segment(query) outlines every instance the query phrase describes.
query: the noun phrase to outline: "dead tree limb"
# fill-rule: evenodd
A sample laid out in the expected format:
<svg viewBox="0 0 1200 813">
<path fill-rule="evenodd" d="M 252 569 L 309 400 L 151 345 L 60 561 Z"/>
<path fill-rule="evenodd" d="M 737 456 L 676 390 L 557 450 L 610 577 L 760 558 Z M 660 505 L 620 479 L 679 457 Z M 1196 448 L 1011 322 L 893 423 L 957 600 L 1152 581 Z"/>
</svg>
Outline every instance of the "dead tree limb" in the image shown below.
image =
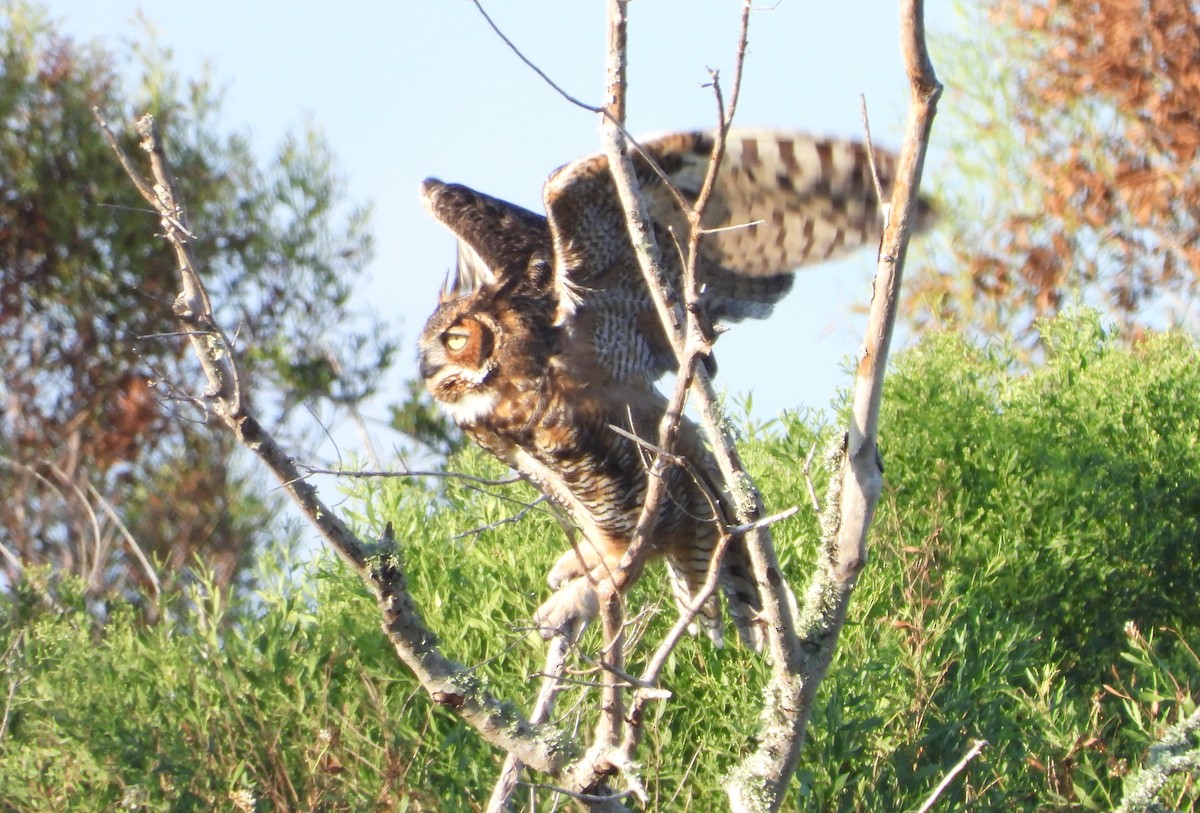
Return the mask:
<svg viewBox="0 0 1200 813">
<path fill-rule="evenodd" d="M 153 183 L 146 183 L 98 111 L 94 113 L 105 137 L 141 194 L 160 216 L 164 236 L 176 254 L 181 288 L 173 307 L 202 367 L 207 385 L 199 400 L 206 409 L 234 433 L 239 442 L 262 460 L 303 513 L 340 557 L 372 586 L 383 613 L 383 628 L 401 658 L 436 703 L 455 711 L 487 741 L 537 770 L 557 777 L 574 753 L 574 744 L 551 728 L 534 726 L 511 707 L 480 688 L 478 678 L 440 653 L 435 636 L 425 625 L 407 587 L 399 549 L 389 529 L 378 543 L 361 540 L 319 497 L 304 473 L 250 411 L 244 401 L 233 346 L 216 321 L 189 243 L 195 239 L 188 224 L 183 201 L 170 174 L 165 149 L 152 117 L 146 115 L 137 124 L 142 149 L 148 152 Z"/>
<path fill-rule="evenodd" d="M 602 586 L 600 602 L 605 644 L 602 659 L 605 673 L 601 699 L 601 715 L 592 746 L 583 760 L 573 767 L 583 781 L 631 766 L 641 735 L 642 711 L 654 692 L 641 691 L 635 697 L 628 716 L 622 686 L 615 676 L 624 671 L 624 614 L 620 599 L 623 589 L 639 575 L 650 547 L 665 493 L 666 471 L 676 464 L 671 453 L 683 419 L 683 412 L 694 377 L 703 374 L 701 358 L 709 352 L 709 344 L 698 318 L 695 272 L 703 211 L 712 192 L 732 112 L 726 116 L 716 75 L 713 82 L 720 109 L 719 125 L 708 173 L 695 205 L 683 208 L 690 224 L 689 242 L 685 256 L 682 291 L 675 291 L 663 267 L 662 257 L 639 186 L 625 123 L 627 85 L 627 0 L 609 0 L 606 99 L 602 123 L 602 140 L 635 252 L 678 364 L 677 381 L 660 424 L 652 462 L 647 473 L 647 491 L 632 542 L 615 574 Z M 706 586 L 681 621 L 685 627 L 715 586 L 726 539 L 715 550 Z M 735 102 L 745 44 L 750 5 L 745 4 L 740 35 L 734 94 Z M 679 624 L 661 645 L 659 654 L 664 658 L 679 640 Z M 639 777 L 627 771 L 623 778 L 635 795 L 641 795 Z M 658 669 L 652 664 L 646 676 L 656 680 Z"/>
<path fill-rule="evenodd" d="M 859 573 L 867 562 L 867 535 L 882 488 L 882 464 L 877 444 L 878 422 L 884 375 L 898 306 L 902 271 L 909 238 L 917 219 L 917 194 L 940 89 L 925 43 L 923 0 L 900 0 L 901 49 L 910 84 L 911 102 L 890 205 L 885 208 L 885 223 L 866 334 L 855 377 L 851 416 L 823 516 L 823 554 L 800 611 L 797 627 L 801 645 L 788 648 L 789 660 L 784 670 L 777 665 L 768 691 L 759 748 L 736 769 L 727 787 L 733 811 L 778 810 L 799 758 L 817 689 L 828 670 Z"/>
</svg>

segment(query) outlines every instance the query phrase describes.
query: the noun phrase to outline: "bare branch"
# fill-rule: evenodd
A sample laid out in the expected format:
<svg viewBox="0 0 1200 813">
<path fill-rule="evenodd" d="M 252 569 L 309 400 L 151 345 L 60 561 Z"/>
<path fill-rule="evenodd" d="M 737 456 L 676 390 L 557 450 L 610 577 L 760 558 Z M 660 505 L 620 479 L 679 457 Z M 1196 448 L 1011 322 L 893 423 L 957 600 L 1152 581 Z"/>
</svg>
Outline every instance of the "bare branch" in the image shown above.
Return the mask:
<svg viewBox="0 0 1200 813">
<path fill-rule="evenodd" d="M 532 788 L 550 791 L 576 800 L 593 804 L 600 802 L 610 802 L 631 796 L 631 792 L 626 792 L 614 795 L 603 795 L 575 792 L 562 787 L 539 783 L 521 783 Z"/>
<path fill-rule="evenodd" d="M 0 743 L 3 743 L 7 735 L 13 710 L 16 693 L 22 682 L 18 668 L 14 668 L 14 663 L 21 653 L 20 651 L 25 641 L 25 630 L 21 629 L 13 638 L 0 661 L 5 667 L 3 671 L 8 677 L 8 687 L 4 710 L 0 718 Z"/>
<path fill-rule="evenodd" d="M 765 528 L 794 516 L 799 510 L 799 506 L 793 506 L 749 523 L 728 527 L 725 532 L 731 536 L 741 536 Z"/>
<path fill-rule="evenodd" d="M 419 470 L 406 469 L 402 471 L 380 470 L 358 470 L 325 468 L 301 463 L 298 466 L 311 475 L 330 475 L 339 477 L 362 478 L 437 478 L 456 479 L 487 486 L 504 486 L 521 482 L 524 478 L 518 475 L 501 479 L 486 478 L 453 471 Z"/>
<path fill-rule="evenodd" d="M 566 100 L 572 104 L 590 112 L 597 113 L 603 112 L 603 108 L 588 104 L 573 96 L 555 82 L 539 67 L 522 52 L 504 33 L 487 13 L 479 0 L 471 0 L 496 35 L 512 50 L 514 54 Z"/>
<path fill-rule="evenodd" d="M 66 504 L 77 503 L 87 517 L 91 528 L 94 545 L 94 553 L 92 557 L 91 574 L 83 572 L 86 568 L 81 566 L 79 574 L 91 585 L 104 557 L 103 550 L 103 535 L 97 518 L 86 496 L 76 483 L 64 472 L 49 461 L 44 461 L 40 466 L 54 478 L 49 477 L 36 467 L 7 457 L 0 457 L 0 465 L 25 474 L 54 492 Z M 0 545 L 0 550 L 17 572 L 24 571 L 24 566 L 19 557 L 5 546 Z M 86 551 L 81 551 L 80 558 L 81 562 L 87 562 Z"/>
<path fill-rule="evenodd" d="M 950 769 L 919 808 L 917 813 L 928 813 L 940 796 L 958 774 L 962 772 L 970 761 L 976 757 L 988 743 L 984 740 L 976 740 L 971 747 L 955 766 Z"/>
<path fill-rule="evenodd" d="M 805 644 L 789 649 L 793 658 L 786 671 L 774 670 L 759 748 L 735 770 L 726 788 L 734 811 L 776 810 L 781 803 L 804 741 L 816 691 L 828 670 L 856 580 L 867 559 L 866 537 L 882 487 L 882 467 L 877 448 L 878 419 L 884 374 L 899 298 L 901 274 L 909 236 L 916 221 L 918 186 L 941 86 L 934 75 L 924 39 L 923 0 L 900 0 L 901 47 L 911 87 L 910 111 L 892 194 L 891 216 L 884 231 L 864 345 L 855 379 L 851 422 L 841 453 L 840 473 L 833 476 L 822 522 L 827 553 L 813 577 L 797 626 Z"/>
<path fill-rule="evenodd" d="M 502 518 L 454 535 L 451 539 L 460 539 L 472 536 L 477 536 L 505 525 L 519 522 L 540 504 L 548 500 L 543 494 L 531 503 L 522 503 L 522 507 L 516 514 Z"/>
<path fill-rule="evenodd" d="M 885 227 L 888 219 L 888 208 L 875 159 L 875 153 L 871 135 L 870 125 L 865 94 L 860 94 L 860 112 L 863 125 L 865 146 L 876 197 L 881 203 Z"/>
<path fill-rule="evenodd" d="M 130 160 L 113 133 L 98 107 L 93 107 L 92 111 L 101 129 L 101 133 L 115 154 L 120 164 L 135 187 L 142 196 L 151 206 L 151 212 L 163 216 L 158 196 L 151 186 L 147 184 Z"/>
<path fill-rule="evenodd" d="M 113 523 L 131 551 L 140 563 L 147 578 L 152 588 L 152 593 L 155 598 L 159 597 L 161 593 L 161 585 L 156 571 L 143 550 L 113 507 L 91 483 L 85 483 L 89 492 Z"/>
<path fill-rule="evenodd" d="M 817 443 L 815 440 L 804 461 L 802 472 L 804 476 L 807 489 L 814 512 L 819 515 L 822 509 L 811 476 L 811 466 L 817 447 Z"/>
<path fill-rule="evenodd" d="M 309 520 L 346 563 L 371 583 L 383 612 L 383 627 L 400 656 L 435 702 L 456 711 L 490 743 L 513 754 L 539 771 L 557 775 L 570 757 L 569 743 L 544 732 L 484 690 L 469 670 L 443 656 L 408 592 L 399 551 L 389 527 L 379 543 L 368 543 L 355 535 L 335 512 L 325 505 L 294 461 L 252 415 L 243 401 L 231 344 L 213 320 L 212 309 L 190 250 L 191 234 L 167 164 L 166 156 L 152 117 L 146 115 L 138 123 L 143 149 L 149 152 L 154 185 L 150 193 L 132 169 L 132 164 L 97 112 L 96 118 L 123 166 L 160 215 L 165 234 L 178 259 L 181 289 L 173 307 L 202 365 L 208 384 L 202 400 L 206 408 L 228 426 L 239 440 L 265 463 Z"/>
<path fill-rule="evenodd" d="M 107 556 L 107 549 L 97 516 L 87 497 L 77 483 L 55 464 L 49 461 L 42 461 L 41 466 L 51 474 L 63 488 L 68 489 L 87 517 L 92 530 L 95 546 L 91 566 L 88 573 L 79 572 L 90 589 L 95 587 Z M 60 491 L 60 496 L 66 497 Z M 45 478 L 38 477 L 45 482 Z"/>
</svg>

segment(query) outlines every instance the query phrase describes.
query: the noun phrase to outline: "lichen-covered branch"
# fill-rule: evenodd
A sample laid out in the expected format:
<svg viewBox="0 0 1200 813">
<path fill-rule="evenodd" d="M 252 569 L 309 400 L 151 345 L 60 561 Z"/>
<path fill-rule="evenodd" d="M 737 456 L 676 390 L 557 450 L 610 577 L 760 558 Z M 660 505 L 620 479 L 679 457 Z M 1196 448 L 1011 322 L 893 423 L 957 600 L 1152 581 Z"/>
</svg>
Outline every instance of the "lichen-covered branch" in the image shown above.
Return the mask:
<svg viewBox="0 0 1200 813">
<path fill-rule="evenodd" d="M 1150 748 L 1146 763 L 1127 781 L 1126 790 L 1121 804 L 1115 813 L 1138 813 L 1164 810 L 1157 799 L 1166 783 L 1172 776 L 1182 773 L 1200 774 L 1200 707 L 1196 707 L 1191 714 L 1171 727 L 1157 743 Z"/>
<path fill-rule="evenodd" d="M 337 554 L 372 585 L 384 615 L 383 628 L 403 661 L 411 669 L 434 701 L 455 711 L 492 744 L 512 754 L 535 769 L 553 775 L 559 774 L 574 754 L 574 744 L 552 729 L 534 726 L 511 707 L 482 690 L 469 671 L 439 653 L 434 635 L 425 625 L 407 589 L 398 547 L 388 532 L 380 542 L 364 542 L 321 499 L 300 468 L 251 413 L 244 402 L 231 342 L 214 320 L 212 308 L 189 245 L 193 239 L 182 200 L 171 176 L 163 144 L 152 117 L 144 116 L 137 124 L 142 149 L 148 152 L 153 183 L 145 182 L 97 110 L 95 115 L 105 137 L 139 191 L 160 216 L 164 235 L 175 253 L 179 267 L 181 290 L 173 306 L 202 366 L 207 384 L 200 401 L 235 434 L 240 443 L 261 459 L 304 514 Z"/>
<path fill-rule="evenodd" d="M 798 646 L 788 647 L 786 668 L 776 665 L 767 694 L 759 747 L 734 772 L 726 787 L 733 811 L 765 811 L 778 809 L 797 763 L 818 688 L 830 665 L 856 580 L 867 559 L 866 539 L 882 487 L 882 465 L 877 445 L 878 419 L 884 376 L 898 303 L 904 258 L 917 211 L 917 194 L 937 101 L 941 91 L 925 43 L 922 0 L 900 0 L 901 48 L 911 89 L 910 109 L 882 242 L 867 329 L 855 379 L 851 423 L 838 453 L 823 516 L 823 554 L 797 618 Z"/>
</svg>

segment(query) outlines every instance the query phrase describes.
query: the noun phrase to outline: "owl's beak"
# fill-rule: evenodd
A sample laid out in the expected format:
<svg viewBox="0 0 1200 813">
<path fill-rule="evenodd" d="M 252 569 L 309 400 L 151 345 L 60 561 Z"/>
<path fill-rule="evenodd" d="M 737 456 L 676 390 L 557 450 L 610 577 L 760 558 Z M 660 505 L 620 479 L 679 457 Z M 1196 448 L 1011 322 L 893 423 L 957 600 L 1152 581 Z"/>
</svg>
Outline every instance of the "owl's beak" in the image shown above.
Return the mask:
<svg viewBox="0 0 1200 813">
<path fill-rule="evenodd" d="M 431 381 L 444 366 L 444 364 L 433 361 L 428 354 L 423 354 L 419 359 L 419 372 L 423 380 L 427 382 Z"/>
</svg>

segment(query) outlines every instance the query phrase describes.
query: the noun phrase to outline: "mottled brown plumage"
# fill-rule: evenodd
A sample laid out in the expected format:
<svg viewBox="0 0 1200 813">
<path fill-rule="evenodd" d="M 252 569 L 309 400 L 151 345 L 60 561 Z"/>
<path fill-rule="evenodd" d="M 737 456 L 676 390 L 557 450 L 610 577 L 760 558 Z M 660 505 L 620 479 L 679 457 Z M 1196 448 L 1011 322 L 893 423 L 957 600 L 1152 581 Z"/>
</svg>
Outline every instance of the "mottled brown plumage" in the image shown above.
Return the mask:
<svg viewBox="0 0 1200 813">
<path fill-rule="evenodd" d="M 616 425 L 653 440 L 667 403 L 654 383 L 675 364 L 635 258 L 605 157 L 596 155 L 568 164 L 551 175 L 543 192 L 547 218 L 461 186 L 428 179 L 421 188 L 427 210 L 459 237 L 458 264 L 419 340 L 421 373 L 432 395 L 476 442 L 525 476 L 567 514 L 581 532 L 582 542 L 554 565 L 549 580 L 558 591 L 538 612 L 539 621 L 552 628 L 574 626 L 595 614 L 594 582 L 616 568 L 629 544 L 646 492 L 646 459 L 637 444 L 610 428 Z M 864 148 L 859 144 L 767 131 L 733 131 L 704 224 L 709 227 L 744 225 L 703 238 L 698 273 L 704 307 L 713 322 L 765 317 L 792 285 L 792 269 L 839 255 L 878 239 L 881 222 Z M 715 513 L 728 511 L 716 488 L 700 489 L 692 473 L 676 466 L 667 473 L 668 495 L 653 536 L 654 551 L 666 558 L 677 598 L 684 603 L 702 585 L 717 538 Z M 710 133 L 674 133 L 642 144 L 688 201 L 696 198 L 710 159 Z M 722 564 L 721 581 L 739 635 L 749 646 L 759 647 L 758 598 L 743 545 L 735 540 Z M 661 246 L 686 245 L 687 221 L 659 177 L 640 156 L 636 167 Z M 676 450 L 706 479 L 713 469 L 697 428 L 685 418 Z M 711 637 L 720 641 L 719 605 L 714 597 L 700 616 Z M 876 162 L 885 188 L 890 186 L 895 157 L 877 151 Z M 675 251 L 663 251 L 669 276 L 677 283 L 681 273 Z"/>
</svg>

